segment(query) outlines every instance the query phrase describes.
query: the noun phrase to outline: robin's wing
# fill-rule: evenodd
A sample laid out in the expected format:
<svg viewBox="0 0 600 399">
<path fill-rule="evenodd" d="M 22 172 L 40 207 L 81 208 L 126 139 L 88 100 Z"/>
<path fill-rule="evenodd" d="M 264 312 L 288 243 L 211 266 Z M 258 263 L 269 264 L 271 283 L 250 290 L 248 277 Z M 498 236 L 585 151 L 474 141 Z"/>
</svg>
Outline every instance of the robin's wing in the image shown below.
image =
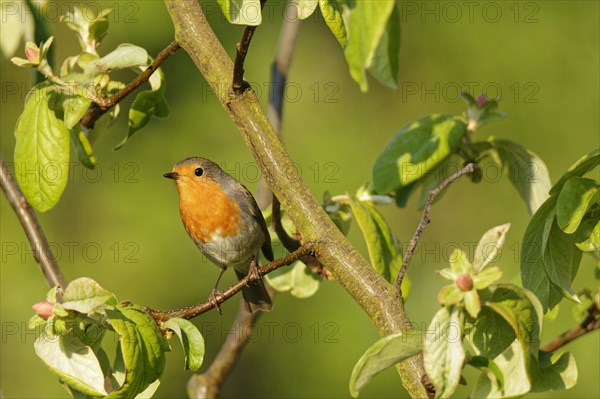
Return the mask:
<svg viewBox="0 0 600 399">
<path fill-rule="evenodd" d="M 259 224 L 264 236 L 264 242 L 261 249 L 266 259 L 270 261 L 274 261 L 274 257 L 272 249 L 270 234 L 263 216 L 261 211 L 256 201 L 248 189 L 244 185 L 238 184 L 243 188 L 242 195 L 245 200 L 239 201 L 237 202 L 243 204 L 242 207 L 248 207 L 248 209 L 243 209 L 247 212 L 253 215 L 253 216 Z"/>
</svg>

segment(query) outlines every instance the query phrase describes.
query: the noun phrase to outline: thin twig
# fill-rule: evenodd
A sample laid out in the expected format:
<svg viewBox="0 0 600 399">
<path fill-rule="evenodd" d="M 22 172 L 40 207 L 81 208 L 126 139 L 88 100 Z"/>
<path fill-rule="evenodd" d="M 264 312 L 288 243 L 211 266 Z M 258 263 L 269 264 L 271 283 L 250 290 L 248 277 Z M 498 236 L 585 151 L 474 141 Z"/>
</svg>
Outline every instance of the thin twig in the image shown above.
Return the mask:
<svg viewBox="0 0 600 399">
<path fill-rule="evenodd" d="M 150 65 L 124 88 L 112 96 L 101 99 L 90 108 L 82 118 L 80 122 L 81 125 L 87 128 L 93 128 L 96 121 L 110 109 L 143 83 L 147 82 L 153 74 L 167 58 L 180 48 L 179 44 L 175 41 L 172 41 L 165 49 L 161 51 Z"/>
<path fill-rule="evenodd" d="M 220 305 L 240 291 L 245 287 L 257 280 L 257 276 L 249 274 L 245 277 L 223 291 L 218 293 L 215 301 L 208 300 L 204 302 L 185 308 L 163 311 L 146 307 L 146 311 L 158 322 L 163 322 L 172 318 L 178 318 L 191 319 L 212 309 L 218 304 Z M 291 264 L 303 256 L 311 253 L 314 248 L 314 243 L 306 243 L 297 250 L 262 267 L 258 268 L 258 275 L 262 277 L 272 271 L 284 266 Z"/>
<path fill-rule="evenodd" d="M 408 266 L 411 260 L 419 240 L 426 226 L 430 221 L 429 215 L 432 204 L 436 196 L 447 186 L 461 177 L 474 171 L 475 163 L 468 163 L 463 168 L 463 169 L 446 178 L 439 186 L 429 192 L 429 196 L 424 208 L 421 220 L 409 244 L 403 259 L 403 262 L 395 281 L 395 287 L 400 297 L 401 297 L 401 285 Z"/>
<path fill-rule="evenodd" d="M 63 288 L 66 287 L 66 281 L 49 246 L 48 242 L 34 211 L 29 203 L 24 196 L 13 176 L 9 172 L 1 153 L 0 154 L 0 184 L 9 202 L 13 208 L 26 234 L 33 252 L 34 258 L 39 265 L 46 280 L 50 287 L 59 286 Z"/>
<path fill-rule="evenodd" d="M 586 334 L 594 331 L 600 328 L 600 302 L 596 301 L 587 309 L 587 317 L 579 324 L 559 335 L 541 347 L 541 350 L 547 352 L 554 352 L 569 343 Z"/>
<path fill-rule="evenodd" d="M 283 246 L 289 251 L 292 252 L 300 247 L 300 241 L 294 238 L 290 237 L 285 229 L 282 224 L 281 217 L 281 208 L 279 200 L 273 195 L 272 208 L 272 220 L 271 225 L 274 230 Z"/>
<path fill-rule="evenodd" d="M 241 95 L 246 89 L 243 78 L 244 74 L 244 63 L 255 29 L 256 31 L 257 26 L 246 26 L 240 41 L 236 45 L 236 55 L 234 63 L 232 87 L 233 91 L 236 95 Z M 261 0 L 261 10 L 267 0 Z"/>
</svg>

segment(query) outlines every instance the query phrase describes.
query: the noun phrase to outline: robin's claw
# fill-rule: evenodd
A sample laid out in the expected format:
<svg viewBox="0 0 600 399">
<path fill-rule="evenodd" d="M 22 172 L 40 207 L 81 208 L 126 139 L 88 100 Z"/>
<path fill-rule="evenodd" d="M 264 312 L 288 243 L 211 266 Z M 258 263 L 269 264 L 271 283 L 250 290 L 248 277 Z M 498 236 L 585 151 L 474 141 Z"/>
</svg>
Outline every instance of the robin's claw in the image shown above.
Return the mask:
<svg viewBox="0 0 600 399">
<path fill-rule="evenodd" d="M 258 270 L 258 269 L 255 259 L 251 261 L 248 273 L 249 280 L 255 281 L 263 279 Z M 250 281 L 246 284 L 249 285 Z"/>
<path fill-rule="evenodd" d="M 219 314 L 222 315 L 222 312 L 221 307 L 219 302 L 219 298 L 222 297 L 222 296 L 221 292 L 220 292 L 215 289 L 213 289 L 208 299 L 212 305 L 216 308 Z"/>
</svg>

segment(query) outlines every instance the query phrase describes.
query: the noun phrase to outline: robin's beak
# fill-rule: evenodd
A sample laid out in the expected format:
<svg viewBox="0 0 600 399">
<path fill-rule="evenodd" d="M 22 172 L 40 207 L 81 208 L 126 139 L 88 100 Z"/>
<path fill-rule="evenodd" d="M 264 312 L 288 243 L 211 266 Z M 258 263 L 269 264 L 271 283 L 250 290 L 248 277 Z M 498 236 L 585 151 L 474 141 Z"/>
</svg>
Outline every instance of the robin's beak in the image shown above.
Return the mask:
<svg viewBox="0 0 600 399">
<path fill-rule="evenodd" d="M 179 174 L 176 172 L 168 172 L 170 173 L 165 173 L 163 176 L 166 178 L 174 180 L 178 180 L 179 178 Z"/>
</svg>

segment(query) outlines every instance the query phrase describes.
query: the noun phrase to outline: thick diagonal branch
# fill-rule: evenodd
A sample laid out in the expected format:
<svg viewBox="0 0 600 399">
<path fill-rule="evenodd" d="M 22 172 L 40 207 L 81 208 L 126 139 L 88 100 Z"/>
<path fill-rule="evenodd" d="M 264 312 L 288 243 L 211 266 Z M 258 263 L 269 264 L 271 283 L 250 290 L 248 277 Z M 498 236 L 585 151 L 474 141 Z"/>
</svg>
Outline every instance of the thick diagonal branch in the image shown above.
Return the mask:
<svg viewBox="0 0 600 399">
<path fill-rule="evenodd" d="M 255 93 L 251 90 L 245 90 L 242 95 L 233 96 L 229 93 L 233 63 L 210 27 L 197 0 L 182 1 L 164 1 L 174 23 L 176 39 L 200 70 L 240 132 L 253 154 L 262 174 L 282 204 L 304 240 L 308 242 L 315 242 L 315 255 L 322 264 L 330 270 L 334 277 L 371 319 L 382 336 L 412 328 L 402 302 L 393 286 L 386 282 L 364 259 L 335 226 L 299 175 L 295 172 L 295 167 L 268 121 Z M 425 373 L 421 356 L 416 356 L 398 365 L 403 384 L 412 397 L 428 397 L 421 379 Z"/>
<path fill-rule="evenodd" d="M 58 265 L 54 255 L 50 249 L 48 242 L 35 213 L 23 194 L 15 180 L 8 170 L 5 161 L 0 153 L 0 184 L 8 200 L 15 212 L 25 232 L 31 246 L 35 260 L 39 265 L 46 280 L 50 287 L 59 286 L 63 288 L 66 287 L 66 282 Z"/>
</svg>

